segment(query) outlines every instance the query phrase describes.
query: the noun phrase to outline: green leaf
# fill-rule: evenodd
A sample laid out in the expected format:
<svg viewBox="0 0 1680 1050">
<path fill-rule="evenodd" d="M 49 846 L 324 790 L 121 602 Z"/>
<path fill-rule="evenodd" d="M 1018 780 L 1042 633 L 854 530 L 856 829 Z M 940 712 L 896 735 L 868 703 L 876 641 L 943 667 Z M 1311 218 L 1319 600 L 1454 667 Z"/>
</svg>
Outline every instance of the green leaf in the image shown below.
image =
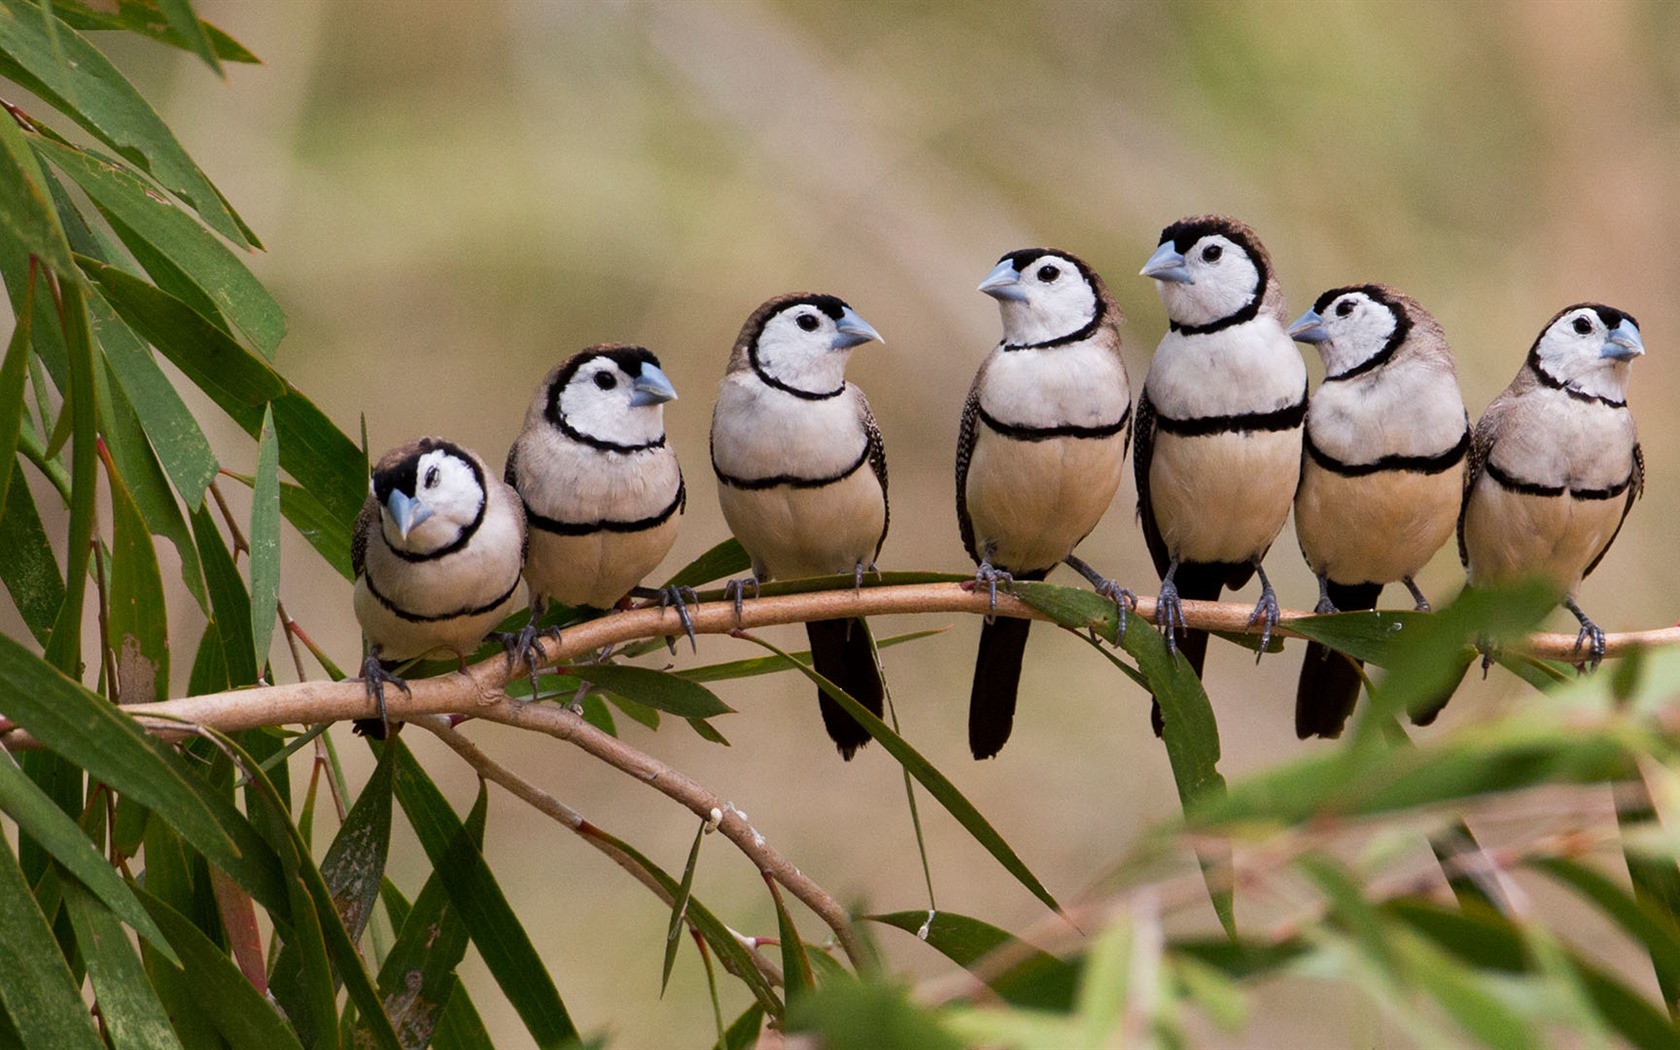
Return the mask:
<svg viewBox="0 0 1680 1050">
<path fill-rule="evenodd" d="M 334 515 L 309 491 L 289 482 L 280 483 L 280 511 L 298 533 L 346 580 L 354 581 L 355 575 L 350 555 L 351 545 L 351 531 L 344 520 Z"/>
<path fill-rule="evenodd" d="M 946 911 L 907 911 L 868 916 L 868 919 L 904 930 L 918 937 L 987 984 L 1005 1002 L 1021 1008 L 1065 1012 L 1071 1010 L 1079 977 L 1079 967 L 1038 949 L 1003 930 L 975 918 Z M 925 925 L 927 932 L 924 938 L 920 932 Z"/>
<path fill-rule="evenodd" d="M 194 44 L 178 34 L 156 0 L 121 0 L 111 8 L 95 8 L 82 0 L 53 0 L 53 11 L 58 18 L 77 29 L 126 30 L 184 50 L 196 51 Z M 209 40 L 216 56 L 222 60 L 243 63 L 259 63 L 257 56 L 212 24 L 200 20 L 199 27 Z"/>
<path fill-rule="evenodd" d="M 119 702 L 130 705 L 168 698 L 170 685 L 166 606 L 161 574 L 149 530 L 112 460 L 105 458 L 110 495 L 113 530 L 107 620 L 109 643 L 114 651 L 120 689 Z"/>
<path fill-rule="evenodd" d="M 1680 871 L 1673 856 L 1646 856 L 1624 846 L 1623 854 L 1635 897 L 1641 908 L 1658 916 L 1667 928 L 1680 924 Z M 1617 820 L 1624 839 L 1643 825 L 1657 822 L 1657 812 L 1646 782 L 1642 779 L 1624 786 L 1632 796 L 1621 798 L 1616 808 Z M 1672 1017 L 1680 1010 L 1680 972 L 1669 963 L 1658 961 L 1657 953 L 1652 951 L 1652 958 L 1660 988 Z"/>
<path fill-rule="evenodd" d="M 0 975 L 0 1000 L 25 1046 L 97 1050 L 102 1046 L 47 919 L 42 913 L 9 846 L 0 839 Z"/>
<path fill-rule="evenodd" d="M 567 669 L 580 679 L 616 695 L 654 709 L 686 718 L 708 718 L 734 711 L 703 686 L 677 676 L 649 668 L 624 665 L 592 664 Z"/>
<path fill-rule="evenodd" d="M 458 909 L 450 906 L 449 895 L 441 876 L 434 870 L 399 924 L 391 913 L 398 934 L 380 970 L 377 986 L 404 1050 L 417 1050 L 426 1046 L 456 1000 L 467 998 L 466 989 L 459 987 L 457 970 L 469 943 L 469 933 Z M 461 841 L 447 847 L 451 853 L 481 850 L 487 811 L 487 793 L 481 790 L 469 817 L 458 834 Z M 380 765 L 386 766 L 385 757 L 396 753 L 388 747 Z"/>
<path fill-rule="evenodd" d="M 665 586 L 695 587 L 721 579 L 745 573 L 751 566 L 750 559 L 737 540 L 732 537 L 717 544 L 675 574 L 666 582 Z"/>
<path fill-rule="evenodd" d="M 685 913 L 691 897 L 692 886 L 702 840 L 708 829 L 706 821 L 702 821 L 694 839 L 673 904 L 661 974 L 661 998 L 666 990 L 681 940 L 680 936 L 683 930 Z"/>
<path fill-rule="evenodd" d="M 0 234 L 25 254 L 36 256 L 49 268 L 66 279 L 73 279 L 73 263 L 66 234 L 51 200 L 44 173 L 30 146 L 30 138 L 8 114 L 0 125 Z"/>
<path fill-rule="evenodd" d="M 725 1033 L 723 1041 L 715 1046 L 714 1050 L 748 1050 L 755 1045 L 764 1021 L 764 1010 L 756 1003 L 749 1007 L 731 1023 Z"/>
<path fill-rule="evenodd" d="M 99 50 L 79 34 L 24 0 L 5 0 L 0 15 L 0 74 L 15 81 L 55 107 L 177 196 L 191 205 L 211 227 L 236 244 L 258 246 L 156 113 Z"/>
<path fill-rule="evenodd" d="M 677 670 L 670 673 L 692 682 L 707 682 L 737 679 L 788 671 L 786 660 L 779 656 L 765 656 L 705 665 Z M 876 649 L 882 649 L 946 633 L 950 630 L 949 626 L 905 633 L 876 641 Z M 789 652 L 792 659 L 807 666 L 811 664 L 810 650 Z"/>
<path fill-rule="evenodd" d="M 743 632 L 742 637 L 776 654 L 790 666 L 802 672 L 869 731 L 870 735 L 956 819 L 960 825 L 1030 892 L 1054 911 L 1061 911 L 1055 899 L 996 830 L 946 777 L 880 719 L 823 676 L 799 663 L 784 651 L 758 637 Z"/>
<path fill-rule="evenodd" d="M 234 687 L 255 684 L 259 673 L 254 654 L 250 602 L 244 583 L 214 521 L 209 507 L 205 504 L 192 514 L 192 524 L 208 588 L 218 640 L 222 646 L 224 666 L 228 684 Z"/>
<path fill-rule="evenodd" d="M 383 880 L 390 839 L 393 780 L 393 764 L 388 750 L 380 759 L 368 781 L 352 806 L 320 865 L 322 877 L 352 941 L 359 941 L 371 916 Z"/>
<path fill-rule="evenodd" d="M 65 598 L 59 609 L 46 648 L 47 662 L 76 678 L 81 672 L 81 628 L 97 497 L 97 428 L 93 350 L 81 284 L 65 280 L 60 287 L 59 314 L 68 355 L 67 415 L 72 416 L 75 444 L 72 459 L 72 487 L 66 551 Z"/>
<path fill-rule="evenodd" d="M 39 644 L 45 645 L 50 635 L 53 622 L 64 598 L 64 588 L 57 561 L 43 527 L 28 485 L 20 476 L 7 492 L 4 510 L 0 514 L 0 549 L 8 553 L 0 561 L 0 577 L 24 621 Z"/>
<path fill-rule="evenodd" d="M 62 885 L 66 910 L 75 933 L 77 947 L 86 962 L 100 1013 L 114 1048 L 153 1048 L 163 1050 L 182 1047 L 138 956 L 117 917 L 75 880 L 65 880 Z M 151 928 L 156 928 L 137 900 L 129 896 L 134 908 Z M 159 932 L 151 946 L 174 954 Z"/>
<path fill-rule="evenodd" d="M 239 333 L 267 360 L 274 360 L 274 351 L 286 334 L 286 313 L 238 257 L 191 217 L 151 191 L 143 181 L 117 165 L 46 138 L 34 138 L 35 152 L 80 186 L 157 285 L 218 327 Z"/>
<path fill-rule="evenodd" d="M 5 505 L 7 492 L 15 472 L 18 444 L 24 421 L 24 388 L 31 353 L 30 332 L 38 270 L 31 266 L 29 283 L 24 295 L 25 305 L 15 318 L 15 326 L 7 348 L 5 360 L 0 366 L 0 506 Z"/>
<path fill-rule="evenodd" d="M 195 992 L 192 1022 L 208 1019 L 218 1033 L 235 1050 L 281 1050 L 285 1048 L 302 1048 L 295 1035 L 265 998 L 250 983 L 222 950 L 179 912 L 142 889 L 138 895 L 185 963 L 181 973 L 190 974 Z M 146 952 L 149 971 L 168 965 Z"/>
<path fill-rule="evenodd" d="M 483 856 L 461 833 L 461 824 L 444 798 L 399 738 L 385 744 L 397 748 L 396 793 L 437 874 L 441 875 L 453 907 L 459 910 L 482 959 L 539 1046 L 554 1047 L 579 1038 L 553 981 L 524 928 L 514 914 Z"/>
<path fill-rule="evenodd" d="M 249 537 L 249 555 L 251 618 L 255 661 L 259 669 L 267 665 L 276 616 L 281 566 L 280 561 L 279 451 L 271 408 L 264 415 L 260 439 Z"/>
<path fill-rule="evenodd" d="M 767 873 L 763 876 L 776 910 L 785 988 L 788 1006 L 792 1008 L 799 1000 L 811 994 L 815 988 L 815 979 L 811 964 L 795 924 L 783 901 L 779 888 L 773 877 Z"/>
<path fill-rule="evenodd" d="M 1680 925 L 1672 914 L 1666 913 L 1651 899 L 1642 900 L 1626 891 L 1603 875 L 1577 862 L 1561 857 L 1538 857 L 1529 861 L 1529 866 L 1543 872 L 1595 906 L 1647 951 L 1665 993 L 1680 972 Z"/>
<path fill-rule="evenodd" d="M 174 35 L 185 42 L 188 48 L 199 55 L 212 70 L 221 75 L 221 67 L 204 25 L 197 17 L 188 0 L 159 0 L 159 4 Z"/>
<path fill-rule="evenodd" d="M 19 767 L 10 754 L 0 754 L 0 810 L 16 822 L 20 831 L 31 838 L 107 908 L 132 926 L 140 936 L 149 940 L 167 956 L 173 958 L 162 936 L 133 895 L 128 884 L 107 862 L 87 836 Z"/>
<path fill-rule="evenodd" d="M 960 1050 L 966 1044 L 941 1024 L 938 1016 L 911 1001 L 905 989 L 883 982 L 846 982 L 829 985 L 814 995 L 804 996 L 796 1008 L 790 1007 L 787 1031 L 818 1033 L 818 1044 L 828 1050 Z"/>
<path fill-rule="evenodd" d="M 252 413 L 237 410 L 262 405 L 287 393 L 287 383 L 261 357 L 251 353 L 177 297 L 119 269 L 80 254 L 75 260 L 116 312 L 130 326 L 180 368 L 189 379 L 250 430 L 260 429 L 261 413 L 257 411 L 254 428 L 244 422 Z"/>
</svg>

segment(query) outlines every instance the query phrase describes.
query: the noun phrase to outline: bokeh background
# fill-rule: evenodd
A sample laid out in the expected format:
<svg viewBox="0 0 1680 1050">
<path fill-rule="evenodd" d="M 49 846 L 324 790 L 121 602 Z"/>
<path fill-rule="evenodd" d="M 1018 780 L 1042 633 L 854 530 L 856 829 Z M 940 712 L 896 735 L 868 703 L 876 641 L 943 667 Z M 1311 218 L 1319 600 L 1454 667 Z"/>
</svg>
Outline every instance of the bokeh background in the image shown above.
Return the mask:
<svg viewBox="0 0 1680 1050">
<path fill-rule="evenodd" d="M 194 58 L 128 40 L 107 43 L 270 250 L 250 262 L 289 314 L 279 365 L 348 432 L 365 421 L 374 452 L 421 433 L 446 433 L 500 462 L 540 375 L 559 358 L 598 340 L 638 341 L 655 350 L 683 396 L 666 414 L 693 493 L 670 571 L 724 537 L 705 452 L 711 397 L 741 320 L 765 297 L 800 288 L 842 295 L 887 338 L 854 354 L 851 376 L 870 394 L 890 451 L 893 521 L 884 568 L 963 570 L 951 482 L 957 418 L 972 373 L 999 335 L 995 305 L 972 289 L 1002 252 L 1039 243 L 1074 250 L 1106 276 L 1126 315 L 1126 355 L 1136 385 L 1166 322 L 1151 285 L 1135 275 L 1164 225 L 1187 213 L 1232 212 L 1260 231 L 1296 310 L 1333 285 L 1384 280 L 1415 294 L 1450 333 L 1472 414 L 1507 384 L 1543 321 L 1566 303 L 1601 299 L 1638 316 L 1651 353 L 1636 365 L 1631 396 L 1649 463 L 1648 493 L 1580 600 L 1609 631 L 1674 622 L 1672 523 L 1680 504 L 1680 441 L 1671 406 L 1680 316 L 1680 9 L 1665 3 L 1298 4 L 1138 3 L 501 2 L 200 0 L 199 10 L 265 59 L 218 80 Z M 1148 698 L 1075 639 L 1035 630 L 1013 741 L 994 762 L 972 763 L 963 740 L 976 621 L 962 619 L 946 634 L 884 656 L 904 731 L 982 809 L 1058 896 L 1075 898 L 1178 806 L 1164 754 L 1147 729 Z M 876 748 L 843 765 L 825 740 L 805 681 L 780 677 L 722 684 L 730 749 L 705 744 L 679 724 L 655 735 L 620 718 L 626 737 L 735 801 L 781 851 L 842 898 L 882 911 L 926 906 L 900 770 Z M 712 1029 L 699 962 L 685 951 L 668 995 L 656 998 L 667 914 L 644 890 L 556 825 L 498 794 L 485 849 L 580 1024 L 626 1046 L 705 1045 Z M 681 867 L 692 818 L 657 794 L 557 742 L 475 725 L 467 731 L 503 761 L 671 868 Z M 1220 645 L 1206 672 L 1232 777 L 1328 744 L 1296 742 L 1290 718 L 1299 647 L 1262 661 Z M 1296 979 L 1263 989 L 1245 1033 L 1208 1033 L 1213 1044 L 1366 1043 L 1392 1038 L 1365 1001 Z M 1022 931 L 1044 922 L 1044 909 L 925 799 L 922 810 L 940 905 Z M 295 536 L 287 536 L 282 596 L 292 614 L 346 666 L 360 651 L 347 587 Z M 703 854 L 696 892 L 738 930 L 773 935 L 775 920 L 755 871 L 716 840 Z M 1082 556 L 1142 592 L 1155 589 L 1128 482 Z M 1440 725 L 1485 717 L 1526 688 L 1500 673 L 1466 685 Z M 1287 530 L 1267 562 L 1285 605 L 1310 608 L 1317 593 Z M 524 1031 L 470 953 L 467 978 L 498 1041 L 520 1046 Z M 880 935 L 891 965 L 917 978 L 949 972 L 934 952 L 889 929 Z M 454 756 L 412 733 L 424 761 L 464 811 L 475 782 Z M 1437 602 L 1456 594 L 1462 572 L 1446 550 L 1419 581 Z M 426 867 L 416 843 L 399 833 L 391 874 L 412 893 Z M 710 637 L 679 665 L 756 655 L 745 643 Z M 228 429 L 212 434 L 231 469 L 249 469 L 250 443 Z M 950 622 L 906 617 L 876 625 L 881 635 Z M 188 602 L 175 602 L 175 638 L 196 637 Z M 1175 918 L 1184 929 L 1213 925 L 1206 908 Z M 365 755 L 351 745 L 353 780 L 366 775 Z M 727 988 L 726 1016 L 746 1001 Z"/>
</svg>

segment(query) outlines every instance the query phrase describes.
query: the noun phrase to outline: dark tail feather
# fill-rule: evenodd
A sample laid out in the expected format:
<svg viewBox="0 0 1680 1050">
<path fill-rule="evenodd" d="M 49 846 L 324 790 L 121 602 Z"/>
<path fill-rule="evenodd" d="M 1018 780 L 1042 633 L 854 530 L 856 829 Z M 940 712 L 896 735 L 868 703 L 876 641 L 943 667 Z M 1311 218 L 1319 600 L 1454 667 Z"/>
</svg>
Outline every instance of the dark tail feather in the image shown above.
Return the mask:
<svg viewBox="0 0 1680 1050">
<path fill-rule="evenodd" d="M 1182 600 L 1217 601 L 1223 588 L 1238 567 L 1222 563 L 1202 564 L 1182 563 L 1174 576 L 1174 583 Z M 1209 640 L 1208 632 L 1194 629 L 1188 629 L 1175 640 L 1180 659 L 1185 659 L 1198 678 L 1202 676 Z M 1152 701 L 1151 723 L 1155 736 L 1160 737 L 1164 730 L 1164 717 L 1158 702 Z M 1229 585 L 1241 586 L 1240 582 Z"/>
<path fill-rule="evenodd" d="M 1312 737 L 1339 738 L 1356 704 L 1362 683 L 1359 669 L 1362 663 L 1317 643 L 1309 643 L 1298 681 L 1295 712 L 1295 727 L 1299 739 Z M 1329 582 L 1328 596 L 1339 611 L 1373 610 L 1382 589 L 1381 584 L 1360 584 L 1346 585 Z"/>
<path fill-rule="evenodd" d="M 998 616 L 983 624 L 979 642 L 969 708 L 969 741 L 973 757 L 978 760 L 993 757 L 1001 750 L 1011 733 L 1024 652 L 1031 624 L 1031 620 Z"/>
<path fill-rule="evenodd" d="M 884 713 L 884 690 L 875 659 L 866 621 L 858 618 L 812 621 L 806 624 L 815 670 L 841 688 L 873 714 L 880 716 Z M 843 758 L 849 761 L 859 747 L 871 741 L 868 731 L 837 703 L 819 690 L 818 701 L 825 727 Z"/>
</svg>

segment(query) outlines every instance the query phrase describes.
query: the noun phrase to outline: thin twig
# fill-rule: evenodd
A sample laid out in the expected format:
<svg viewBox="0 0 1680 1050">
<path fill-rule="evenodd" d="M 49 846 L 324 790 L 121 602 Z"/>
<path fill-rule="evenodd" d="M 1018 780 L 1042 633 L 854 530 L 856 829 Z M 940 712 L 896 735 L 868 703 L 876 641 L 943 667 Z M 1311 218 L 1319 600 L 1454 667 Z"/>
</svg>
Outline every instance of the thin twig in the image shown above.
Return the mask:
<svg viewBox="0 0 1680 1050">
<path fill-rule="evenodd" d="M 209 485 L 209 489 L 226 524 L 232 537 L 234 546 L 233 557 L 236 563 L 241 552 L 249 555 L 250 548 L 246 539 L 218 486 L 217 481 L 213 478 Z"/>
<path fill-rule="evenodd" d="M 454 751 L 484 779 L 497 784 L 534 808 L 552 818 L 609 858 L 652 892 L 668 907 L 674 904 L 673 896 L 643 867 L 606 840 L 590 832 L 595 826 L 579 813 L 549 793 L 516 775 L 498 763 L 464 735 L 452 727 L 446 716 L 427 716 L 413 721 L 437 737 Z M 781 985 L 782 977 L 779 967 L 756 953 L 754 941 L 731 930 L 738 943 L 747 948 L 760 971 L 771 984 Z M 738 976 L 728 958 L 719 958 L 726 969 Z"/>
</svg>

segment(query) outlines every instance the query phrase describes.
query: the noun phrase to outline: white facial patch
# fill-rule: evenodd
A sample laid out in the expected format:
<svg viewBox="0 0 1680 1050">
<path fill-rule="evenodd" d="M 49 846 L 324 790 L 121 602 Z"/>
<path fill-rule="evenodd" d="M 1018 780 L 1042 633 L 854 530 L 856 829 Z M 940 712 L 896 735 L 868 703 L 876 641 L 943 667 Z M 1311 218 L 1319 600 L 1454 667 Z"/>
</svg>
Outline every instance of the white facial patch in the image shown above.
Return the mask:
<svg viewBox="0 0 1680 1050">
<path fill-rule="evenodd" d="M 1397 320 L 1391 309 L 1362 292 L 1348 292 L 1330 303 L 1322 315 L 1324 328 L 1330 335 L 1330 340 L 1317 344 L 1324 361 L 1327 375 L 1338 375 L 1358 366 L 1383 350 L 1397 327 Z"/>
<path fill-rule="evenodd" d="M 1553 323 L 1542 336 L 1536 349 L 1539 366 L 1548 376 L 1568 387 L 1589 395 L 1619 402 L 1625 400 L 1630 369 L 1627 362 L 1605 357 L 1601 354 L 1609 332 L 1595 309 L 1584 307 L 1568 313 Z"/>
<path fill-rule="evenodd" d="M 844 373 L 850 350 L 834 350 L 837 333 L 836 321 L 816 306 L 808 303 L 798 303 L 783 309 L 766 322 L 756 344 L 757 367 L 773 379 L 800 391 L 815 394 L 828 394 L 843 387 L 845 382 Z"/>
<path fill-rule="evenodd" d="M 1032 345 L 1068 336 L 1082 328 L 1096 316 L 1098 305 L 1096 292 L 1077 265 L 1064 257 L 1049 252 L 1032 261 L 1023 272 L 1018 286 L 1025 296 L 1021 299 L 999 299 L 1005 343 L 1017 345 Z"/>
<path fill-rule="evenodd" d="M 1195 327 L 1213 323 L 1234 315 L 1262 295 L 1259 268 L 1243 247 L 1221 234 L 1210 234 L 1198 240 L 1183 257 L 1193 282 L 1157 281 L 1159 293 L 1171 319 L 1181 325 Z"/>
<path fill-rule="evenodd" d="M 586 437 L 619 445 L 636 446 L 656 441 L 664 434 L 662 403 L 631 407 L 630 402 L 634 394 L 634 380 L 622 370 L 613 358 L 602 356 L 585 362 L 579 367 L 560 394 L 560 410 L 568 425 Z"/>
</svg>

